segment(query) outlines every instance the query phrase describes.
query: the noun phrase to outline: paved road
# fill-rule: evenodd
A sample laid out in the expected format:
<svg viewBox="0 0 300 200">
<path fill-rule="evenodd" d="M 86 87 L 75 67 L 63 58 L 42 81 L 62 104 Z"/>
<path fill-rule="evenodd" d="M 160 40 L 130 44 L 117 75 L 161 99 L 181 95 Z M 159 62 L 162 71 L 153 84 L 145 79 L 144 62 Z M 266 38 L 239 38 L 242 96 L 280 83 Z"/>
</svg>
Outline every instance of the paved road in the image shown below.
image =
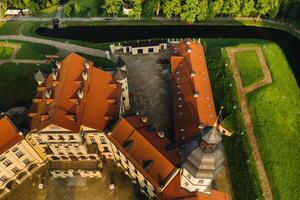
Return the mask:
<svg viewBox="0 0 300 200">
<path fill-rule="evenodd" d="M 53 46 L 59 49 L 63 49 L 72 52 L 76 52 L 83 53 L 89 55 L 100 57 L 105 57 L 105 51 L 91 48 L 79 46 L 79 45 L 70 44 L 56 41 L 40 38 L 31 37 L 27 36 L 19 35 L 0 35 L 0 40 L 12 40 L 25 41 L 35 43 L 44 44 L 48 45 Z"/>
<path fill-rule="evenodd" d="M 227 52 L 230 60 L 236 84 L 237 91 L 240 101 L 241 108 L 243 116 L 244 123 L 246 128 L 247 135 L 253 152 L 253 155 L 258 173 L 263 193 L 266 200 L 272 200 L 273 198 L 271 189 L 268 178 L 266 174 L 263 162 L 261 158 L 258 146 L 255 135 L 250 113 L 248 107 L 248 105 L 245 90 L 243 87 L 242 81 L 240 76 L 238 64 L 235 56 L 235 52 L 243 50 L 243 48 L 227 48 Z M 255 84 L 253 84 L 254 85 L 253 87 L 257 89 L 259 87 Z M 259 60 L 263 59 L 265 58 L 261 58 L 262 54 L 261 53 Z"/>
</svg>

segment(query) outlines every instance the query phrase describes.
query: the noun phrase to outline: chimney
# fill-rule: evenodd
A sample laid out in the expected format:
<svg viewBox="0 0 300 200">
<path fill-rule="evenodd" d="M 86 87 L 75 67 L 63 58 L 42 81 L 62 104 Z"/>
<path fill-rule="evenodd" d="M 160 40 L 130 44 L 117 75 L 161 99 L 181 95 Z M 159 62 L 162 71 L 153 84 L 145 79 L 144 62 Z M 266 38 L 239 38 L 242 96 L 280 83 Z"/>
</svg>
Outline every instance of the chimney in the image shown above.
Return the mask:
<svg viewBox="0 0 300 200">
<path fill-rule="evenodd" d="M 199 92 L 197 91 L 196 90 L 193 94 L 193 95 L 196 99 L 199 95 Z"/>
<path fill-rule="evenodd" d="M 191 53 L 192 52 L 192 48 L 188 48 L 188 53 Z"/>
<path fill-rule="evenodd" d="M 86 69 L 89 69 L 90 66 L 88 60 L 85 60 L 84 63 L 84 65 Z"/>
</svg>

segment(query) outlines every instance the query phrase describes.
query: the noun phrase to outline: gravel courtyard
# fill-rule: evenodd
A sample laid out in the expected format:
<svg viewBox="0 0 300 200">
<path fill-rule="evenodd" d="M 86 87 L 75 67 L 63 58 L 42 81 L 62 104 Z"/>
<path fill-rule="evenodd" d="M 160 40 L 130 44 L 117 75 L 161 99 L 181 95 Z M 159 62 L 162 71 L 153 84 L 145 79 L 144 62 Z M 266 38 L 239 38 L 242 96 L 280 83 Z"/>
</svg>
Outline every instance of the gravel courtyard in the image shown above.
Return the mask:
<svg viewBox="0 0 300 200">
<path fill-rule="evenodd" d="M 165 65 L 156 63 L 159 58 L 164 59 L 169 59 L 170 53 L 167 49 L 156 54 L 152 54 L 142 55 L 120 54 L 127 66 L 128 74 L 128 80 L 130 100 L 131 107 L 130 112 L 138 112 L 148 117 L 156 128 L 167 133 L 167 135 L 173 138 L 172 134 L 173 132 L 172 105 L 171 82 L 170 78 L 165 77 L 162 73 Z"/>
<path fill-rule="evenodd" d="M 90 179 L 84 178 L 80 178 L 76 180 L 72 179 L 63 179 L 59 178 L 55 179 L 46 172 L 45 168 L 41 170 L 32 177 L 26 180 L 21 185 L 17 185 L 15 189 L 5 197 L 4 196 L 3 200 L 142 200 L 147 199 L 123 172 L 121 169 L 111 162 L 107 162 L 104 167 L 104 171 L 101 178 L 94 178 Z M 111 174 L 112 170 L 114 173 L 114 177 L 115 189 L 110 191 L 109 187 Z M 38 189 L 38 185 L 41 181 L 41 176 L 46 177 L 45 182 L 44 189 Z M 77 182 L 76 186 L 69 186 L 75 183 L 73 182 Z"/>
</svg>

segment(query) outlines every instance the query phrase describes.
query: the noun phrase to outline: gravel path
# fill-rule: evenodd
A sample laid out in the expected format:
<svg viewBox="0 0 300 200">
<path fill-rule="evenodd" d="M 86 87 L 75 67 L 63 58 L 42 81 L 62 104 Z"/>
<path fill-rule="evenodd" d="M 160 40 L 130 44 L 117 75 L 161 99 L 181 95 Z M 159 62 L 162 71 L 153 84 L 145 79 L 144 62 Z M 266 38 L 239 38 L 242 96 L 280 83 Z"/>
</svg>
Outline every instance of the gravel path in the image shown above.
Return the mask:
<svg viewBox="0 0 300 200">
<path fill-rule="evenodd" d="M 265 76 L 265 79 L 254 84 L 250 86 L 245 89 L 243 86 L 239 71 L 238 64 L 235 55 L 236 52 L 244 51 L 253 50 L 254 48 L 227 48 L 227 52 L 230 60 L 236 84 L 237 91 L 240 101 L 241 108 L 248 138 L 252 149 L 255 162 L 263 193 L 266 200 L 273 200 L 271 189 L 268 178 L 265 171 L 264 165 L 262 159 L 260 155 L 259 148 L 256 139 L 252 121 L 251 120 L 251 116 L 249 111 L 246 97 L 246 93 L 251 92 L 263 86 L 272 82 L 272 79 L 263 55 L 261 48 L 255 48 L 256 52 L 257 51 L 259 59 L 262 65 L 262 69 Z"/>
</svg>

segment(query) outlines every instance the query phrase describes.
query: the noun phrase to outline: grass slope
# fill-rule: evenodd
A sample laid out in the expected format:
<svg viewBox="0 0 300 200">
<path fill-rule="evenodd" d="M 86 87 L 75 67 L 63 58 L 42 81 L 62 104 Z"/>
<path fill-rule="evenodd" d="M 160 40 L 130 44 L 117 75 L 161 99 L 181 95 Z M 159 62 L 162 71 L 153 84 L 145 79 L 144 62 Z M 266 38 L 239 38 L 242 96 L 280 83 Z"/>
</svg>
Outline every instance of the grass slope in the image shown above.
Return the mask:
<svg viewBox="0 0 300 200">
<path fill-rule="evenodd" d="M 237 52 L 235 55 L 237 60 L 240 73 L 242 81 L 244 87 L 250 86 L 252 84 L 263 79 L 264 77 L 260 63 L 258 59 L 256 51 L 246 51 L 242 52 Z"/>
<path fill-rule="evenodd" d="M 6 47 L 0 46 L 0 59 L 7 59 L 11 57 L 14 51 L 14 48 L 8 47 Z"/>
<path fill-rule="evenodd" d="M 21 48 L 17 54 L 16 57 L 18 59 L 46 59 L 45 56 L 45 55 L 54 54 L 58 53 L 58 50 L 54 47 L 42 44 L 35 44 L 27 42 L 15 42 L 21 44 Z"/>
<path fill-rule="evenodd" d="M 255 46 L 257 42 L 262 42 L 257 40 L 252 40 L 220 39 L 205 39 L 203 40 L 206 51 L 206 56 L 209 70 L 210 78 L 212 84 L 215 103 L 217 110 L 222 105 L 224 106 L 223 115 L 225 126 L 230 130 L 234 132 L 233 136 L 229 137 L 224 137 L 224 145 L 227 156 L 227 159 L 230 177 L 233 189 L 233 193 L 234 199 L 241 200 L 263 199 L 259 181 L 253 158 L 251 155 L 251 150 L 246 136 L 240 108 L 232 72 L 230 67 L 228 58 L 226 52 L 225 47 L 238 45 L 243 46 Z"/>
<path fill-rule="evenodd" d="M 5 111 L 12 107 L 19 106 L 26 106 L 30 105 L 35 89 L 34 73 L 38 68 L 46 72 L 50 73 L 50 65 L 40 65 L 40 66 L 29 64 L 21 64 L 19 65 L 11 63 L 0 65 L 0 96 L 4 98 L 0 98 L 0 111 Z"/>
<path fill-rule="evenodd" d="M 39 17 L 55 17 L 56 15 L 58 6 L 56 5 L 54 5 L 52 6 L 41 10 L 34 16 Z"/>
<path fill-rule="evenodd" d="M 274 199 L 287 200 L 299 198 L 300 194 L 299 186 L 300 180 L 300 171 L 298 167 L 300 163 L 299 157 L 300 153 L 300 142 L 298 138 L 300 119 L 300 94 L 298 86 L 293 73 L 290 68 L 288 63 L 280 48 L 275 43 L 265 44 L 264 52 L 266 59 L 271 71 L 273 83 L 249 94 L 248 99 L 251 114 L 255 127 L 255 131 L 260 147 L 261 153 L 272 188 Z"/>
</svg>

